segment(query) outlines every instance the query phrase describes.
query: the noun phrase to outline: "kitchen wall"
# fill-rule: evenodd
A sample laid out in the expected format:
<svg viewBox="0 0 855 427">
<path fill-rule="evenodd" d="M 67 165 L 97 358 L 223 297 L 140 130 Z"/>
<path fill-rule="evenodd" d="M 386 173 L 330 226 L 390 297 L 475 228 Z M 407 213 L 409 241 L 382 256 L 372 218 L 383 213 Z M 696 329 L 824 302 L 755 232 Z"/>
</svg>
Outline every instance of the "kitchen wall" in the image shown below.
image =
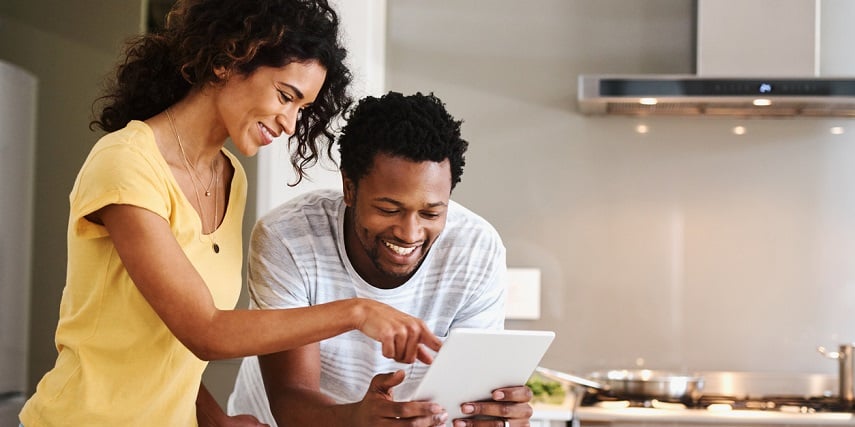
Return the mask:
<svg viewBox="0 0 855 427">
<path fill-rule="evenodd" d="M 28 70 L 38 77 L 36 164 L 32 269 L 28 378 L 30 393 L 43 374 L 53 366 L 56 356 L 54 336 L 62 291 L 65 281 L 68 196 L 77 173 L 91 147 L 102 133 L 89 130 L 92 102 L 101 92 L 103 79 L 111 73 L 125 39 L 143 31 L 148 0 L 43 0 L 36 2 L 21 0 L 0 0 L 0 58 Z M 228 360 L 211 363 L 204 378 L 217 398 L 223 401 L 232 384 L 237 365 L 235 361 Z M 250 189 L 244 226 L 246 236 L 255 218 L 255 196 L 253 179 L 257 173 L 254 159 L 241 158 L 250 180 Z M 245 305 L 246 298 L 244 294 L 240 303 Z M 2 185 L 16 185 L 5 181 Z"/>
<path fill-rule="evenodd" d="M 111 68 L 124 38 L 140 30 L 141 1 L 110 1 L 84 0 L 73 2 L 54 0 L 31 2 L 23 0 L 0 1 L 0 58 L 28 70 L 38 78 L 34 215 L 32 270 L 29 381 L 31 391 L 43 373 L 52 367 L 56 356 L 53 339 L 63 285 L 65 281 L 68 196 L 78 169 L 98 135 L 88 129 L 91 102 L 99 95 L 100 80 Z M 1 185 L 17 185 L 13 181 Z"/>
<path fill-rule="evenodd" d="M 433 0 L 389 0 L 386 88 L 403 92 L 432 91 L 445 100 L 451 113 L 465 120 L 463 131 L 471 144 L 465 174 L 453 197 L 488 218 L 503 234 L 511 267 L 540 267 L 543 286 L 542 319 L 535 321 L 511 321 L 509 328 L 553 328 L 559 335 L 543 363 L 548 366 L 578 372 L 605 367 L 644 365 L 664 368 L 836 372 L 836 363 L 822 359 L 813 347 L 855 341 L 855 263 L 847 262 L 855 247 L 855 173 L 846 163 L 855 155 L 853 122 L 828 119 L 770 120 L 586 117 L 575 112 L 575 79 L 579 73 L 691 73 L 694 66 L 694 0 Z M 35 218 L 29 374 L 31 387 L 54 362 L 53 336 L 64 279 L 67 196 L 79 167 L 98 134 L 88 131 L 91 101 L 98 95 L 101 78 L 112 69 L 122 39 L 141 30 L 143 0 L 13 1 L 0 2 L 0 58 L 24 67 L 39 76 Z M 220 398 L 227 394 L 232 370 L 228 365 L 211 390 Z M 251 177 L 255 171 L 255 159 L 242 159 Z M 748 131 L 737 137 L 730 130 L 740 124 Z M 842 126 L 843 135 L 830 135 L 830 126 Z M 644 135 L 635 131 L 642 123 L 650 130 Z M 251 198 L 247 222 L 254 220 Z"/>
<path fill-rule="evenodd" d="M 528 2 L 440 0 L 428 3 L 415 0 L 389 1 L 387 61 L 387 89 L 405 92 L 432 91 L 446 101 L 450 112 L 464 120 L 463 131 L 471 143 L 463 181 L 452 196 L 489 219 L 504 237 L 510 267 L 534 267 L 542 269 L 542 317 L 536 321 L 508 321 L 508 327 L 555 329 L 558 337 L 544 360 L 544 365 L 580 373 L 603 368 L 644 366 L 665 369 L 836 372 L 837 364 L 820 356 L 814 347 L 855 341 L 855 263 L 850 261 L 855 243 L 855 172 L 848 161 L 855 158 L 852 119 L 768 119 L 587 117 L 578 114 L 575 104 L 577 74 L 586 73 L 694 73 L 694 2 L 689 0 L 539 0 Z M 731 132 L 736 125 L 746 128 L 742 136 Z M 829 133 L 837 125 L 843 134 Z"/>
</svg>

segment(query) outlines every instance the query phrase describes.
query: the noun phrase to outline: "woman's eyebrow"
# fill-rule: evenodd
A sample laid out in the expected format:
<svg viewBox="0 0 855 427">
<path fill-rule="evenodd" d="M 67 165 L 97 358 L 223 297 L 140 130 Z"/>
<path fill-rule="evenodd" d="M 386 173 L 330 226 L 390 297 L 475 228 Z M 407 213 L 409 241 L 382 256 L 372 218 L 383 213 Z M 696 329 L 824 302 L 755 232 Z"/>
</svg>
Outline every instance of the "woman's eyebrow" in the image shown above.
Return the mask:
<svg viewBox="0 0 855 427">
<path fill-rule="evenodd" d="M 281 82 L 276 82 L 280 85 L 286 86 L 295 92 L 297 98 L 302 99 L 305 97 L 302 91 L 295 86 L 289 83 L 283 82 L 279 81 Z"/>
</svg>

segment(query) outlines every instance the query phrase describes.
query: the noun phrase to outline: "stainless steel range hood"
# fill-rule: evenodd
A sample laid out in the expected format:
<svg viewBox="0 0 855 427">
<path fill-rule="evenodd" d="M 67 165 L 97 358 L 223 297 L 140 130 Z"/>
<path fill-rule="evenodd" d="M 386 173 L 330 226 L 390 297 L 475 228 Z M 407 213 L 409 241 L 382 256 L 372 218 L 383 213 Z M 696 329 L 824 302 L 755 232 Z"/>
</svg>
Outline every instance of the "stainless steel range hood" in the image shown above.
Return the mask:
<svg viewBox="0 0 855 427">
<path fill-rule="evenodd" d="M 624 76 L 584 76 L 579 77 L 579 111 L 588 114 L 659 115 L 694 115 L 782 117 L 793 116 L 838 117 L 855 117 L 855 79 L 823 78 L 707 78 L 689 75 L 655 76 L 628 75 Z"/>
<path fill-rule="evenodd" d="M 644 115 L 692 115 L 782 117 L 804 116 L 819 117 L 855 117 L 855 55 L 850 54 L 849 42 L 855 38 L 855 0 L 698 0 L 697 49 L 697 75 L 580 75 L 578 82 L 578 97 L 580 112 L 588 114 Z"/>
</svg>

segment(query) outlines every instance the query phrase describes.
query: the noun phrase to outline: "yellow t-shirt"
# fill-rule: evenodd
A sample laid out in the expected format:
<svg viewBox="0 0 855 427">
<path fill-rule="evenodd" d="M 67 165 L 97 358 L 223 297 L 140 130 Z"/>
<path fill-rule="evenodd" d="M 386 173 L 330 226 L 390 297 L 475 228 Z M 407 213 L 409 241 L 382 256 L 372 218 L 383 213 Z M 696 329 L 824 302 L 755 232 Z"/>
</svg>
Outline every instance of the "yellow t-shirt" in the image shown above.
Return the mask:
<svg viewBox="0 0 855 427">
<path fill-rule="evenodd" d="M 224 149 L 235 170 L 226 215 L 220 227 L 214 233 L 221 252 L 213 253 L 210 236 L 202 236 L 199 216 L 183 193 L 158 149 L 151 129 L 144 122 L 132 121 L 126 128 L 106 135 L 94 146 L 79 173 L 70 197 L 67 277 L 60 308 L 60 316 L 55 338 L 58 356 L 55 366 L 42 379 L 19 416 L 26 427 L 55 426 L 196 426 L 195 400 L 206 363 L 196 357 L 173 335 L 140 293 L 128 275 L 105 228 L 86 220 L 84 216 L 110 204 L 129 204 L 145 208 L 165 218 L 179 243 L 206 283 L 218 308 L 233 309 L 241 290 L 242 240 L 242 222 L 246 198 L 246 175 L 237 159 Z"/>
</svg>

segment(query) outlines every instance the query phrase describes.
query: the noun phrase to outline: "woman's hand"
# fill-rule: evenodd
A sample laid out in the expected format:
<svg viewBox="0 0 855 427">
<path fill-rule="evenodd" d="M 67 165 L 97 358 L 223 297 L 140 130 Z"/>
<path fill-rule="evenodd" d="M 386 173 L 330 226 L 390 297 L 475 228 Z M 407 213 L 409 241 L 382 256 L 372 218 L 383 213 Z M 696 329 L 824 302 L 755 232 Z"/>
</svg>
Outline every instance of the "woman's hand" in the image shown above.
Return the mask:
<svg viewBox="0 0 855 427">
<path fill-rule="evenodd" d="M 426 350 L 424 346 L 438 352 L 442 342 L 432 332 L 421 319 L 411 316 L 386 305 L 373 300 L 358 298 L 356 311 L 358 318 L 357 329 L 369 337 L 382 343 L 382 356 L 404 363 L 413 363 L 417 359 L 428 365 L 434 360 L 432 354 Z"/>
</svg>

